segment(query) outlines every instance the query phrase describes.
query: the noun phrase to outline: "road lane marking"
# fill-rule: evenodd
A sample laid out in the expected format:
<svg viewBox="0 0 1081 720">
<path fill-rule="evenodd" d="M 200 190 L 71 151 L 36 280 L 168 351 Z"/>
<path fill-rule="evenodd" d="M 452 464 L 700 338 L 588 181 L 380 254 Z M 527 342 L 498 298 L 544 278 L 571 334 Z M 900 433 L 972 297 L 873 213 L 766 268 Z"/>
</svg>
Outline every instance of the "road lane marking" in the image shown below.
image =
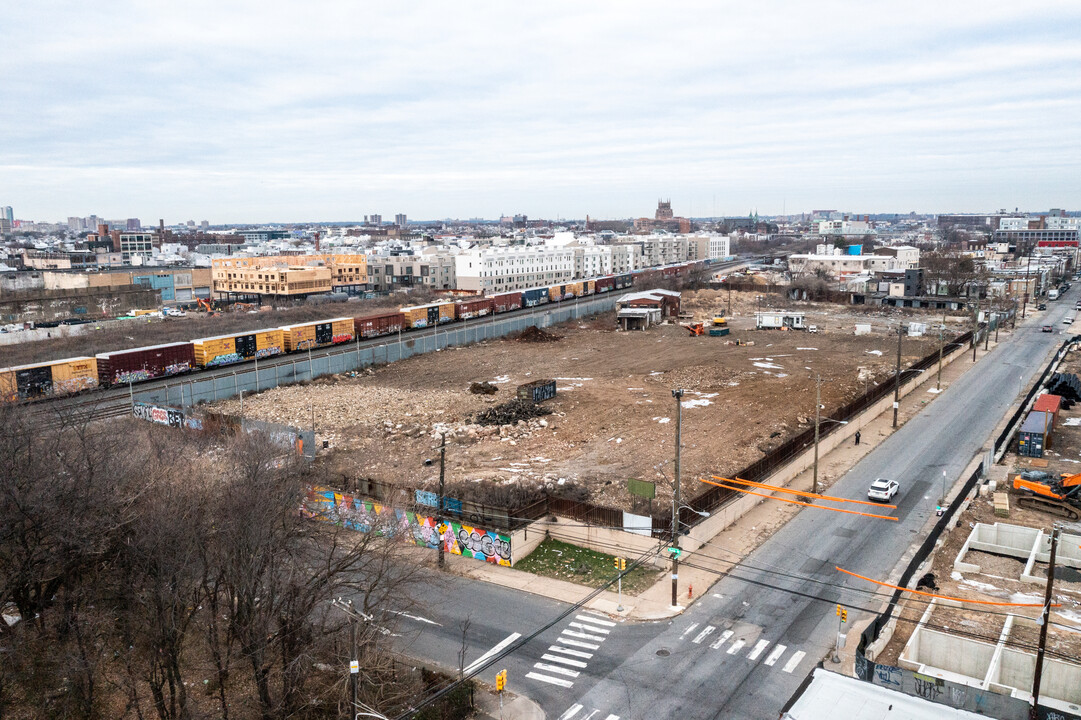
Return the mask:
<svg viewBox="0 0 1081 720">
<path fill-rule="evenodd" d="M 572 687 L 574 683 L 572 681 L 551 677 L 537 673 L 530 672 L 525 675 L 525 677 L 547 683 L 567 688 Z"/>
<path fill-rule="evenodd" d="M 576 704 L 567 709 L 557 720 L 570 720 L 575 717 L 580 710 L 584 707 L 580 704 Z"/>
<path fill-rule="evenodd" d="M 787 673 L 792 673 L 806 654 L 804 651 L 797 651 L 783 668 L 783 671 Z"/>
<path fill-rule="evenodd" d="M 713 644 L 709 645 L 711 649 L 719 649 L 735 632 L 727 629 Z"/>
<path fill-rule="evenodd" d="M 602 619 L 597 616 L 589 615 L 584 616 L 582 615 L 576 615 L 575 619 L 607 627 L 615 627 L 617 623 Z"/>
<path fill-rule="evenodd" d="M 609 714 L 606 719 L 607 720 L 619 720 L 619 716 L 613 714 Z"/>
<path fill-rule="evenodd" d="M 702 641 L 716 629 L 715 626 L 710 625 L 705 628 L 691 641 L 696 644 L 701 644 Z"/>
<path fill-rule="evenodd" d="M 407 618 L 421 622 L 441 627 L 443 626 L 439 623 L 424 617 L 410 614 L 403 611 L 388 610 L 388 612 Z"/>
<path fill-rule="evenodd" d="M 586 659 L 591 659 L 594 654 L 570 649 L 555 645 L 548 647 L 548 652 L 557 652 Z"/>
<path fill-rule="evenodd" d="M 538 662 L 533 666 L 537 669 L 562 675 L 565 675 L 569 677 L 576 677 L 580 674 L 578 671 L 572 670 L 558 666 Z"/>
<path fill-rule="evenodd" d="M 680 639 L 681 640 L 683 639 L 696 628 L 698 627 L 698 623 L 693 623 L 681 634 Z"/>
<path fill-rule="evenodd" d="M 727 650 L 727 654 L 734 654 L 744 647 L 746 643 L 744 639 L 739 639 Z"/>
<path fill-rule="evenodd" d="M 561 637 L 558 641 L 564 644 L 572 646 L 585 648 L 591 650 L 599 650 L 599 645 L 592 644 L 574 640 L 566 639 Z"/>
<path fill-rule="evenodd" d="M 752 651 L 747 656 L 751 661 L 756 660 L 758 657 L 771 642 L 763 639 L 758 641 Z"/>
<path fill-rule="evenodd" d="M 583 669 L 587 667 L 587 664 L 583 662 L 563 657 L 548 654 L 544 654 L 541 659 L 543 660 L 565 664 L 573 667 L 577 667 Z"/>
<path fill-rule="evenodd" d="M 775 645 L 773 649 L 764 662 L 765 666 L 773 666 L 785 651 L 787 649 L 785 645 Z"/>
<path fill-rule="evenodd" d="M 606 634 L 610 633 L 610 630 L 598 627 L 594 627 L 581 623 L 574 622 L 570 622 L 569 627 L 577 628 L 581 630 Z"/>
<path fill-rule="evenodd" d="M 603 642 L 606 638 L 602 636 L 593 635 L 574 631 L 567 629 L 562 631 L 561 635 L 565 635 L 569 637 L 580 638 L 586 640 L 590 640 L 599 642 Z"/>
<path fill-rule="evenodd" d="M 590 720 L 601 710 L 595 709 L 589 713 L 590 714 L 586 716 L 581 720 Z"/>
<path fill-rule="evenodd" d="M 521 637 L 521 633 L 513 633 L 506 638 L 464 669 L 463 674 L 469 674 L 482 665 L 488 659 L 498 653 Z"/>
</svg>

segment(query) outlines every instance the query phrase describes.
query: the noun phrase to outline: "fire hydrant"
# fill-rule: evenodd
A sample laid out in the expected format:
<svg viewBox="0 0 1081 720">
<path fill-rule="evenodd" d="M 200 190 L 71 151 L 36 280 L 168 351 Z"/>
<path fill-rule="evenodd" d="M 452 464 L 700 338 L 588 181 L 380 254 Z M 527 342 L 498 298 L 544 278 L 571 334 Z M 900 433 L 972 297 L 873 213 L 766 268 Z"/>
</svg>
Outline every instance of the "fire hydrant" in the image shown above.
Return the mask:
<svg viewBox="0 0 1081 720">
<path fill-rule="evenodd" d="M 688 599 L 691 599 L 693 595 L 693 585 L 688 585 L 688 596 L 687 594 Z"/>
</svg>

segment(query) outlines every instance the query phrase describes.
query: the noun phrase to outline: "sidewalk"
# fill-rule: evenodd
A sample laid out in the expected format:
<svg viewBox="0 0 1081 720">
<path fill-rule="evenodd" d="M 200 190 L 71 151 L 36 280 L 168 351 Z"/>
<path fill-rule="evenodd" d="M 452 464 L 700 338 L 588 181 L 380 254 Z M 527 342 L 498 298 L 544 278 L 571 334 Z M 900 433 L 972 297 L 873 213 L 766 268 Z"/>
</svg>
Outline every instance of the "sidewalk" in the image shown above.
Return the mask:
<svg viewBox="0 0 1081 720">
<path fill-rule="evenodd" d="M 658 582 L 637 596 L 622 595 L 622 611 L 616 591 L 604 591 L 587 603 L 585 607 L 611 616 L 635 620 L 656 620 L 676 616 L 708 591 L 726 571 L 749 554 L 803 508 L 797 505 L 762 500 L 741 517 L 693 552 L 684 552 L 680 559 L 701 567 L 690 568 L 681 562 L 679 569 L 677 607 L 671 604 L 671 574 L 667 571 Z M 523 591 L 569 603 L 579 603 L 595 590 L 582 585 L 447 554 L 446 565 L 448 570 L 459 575 Z M 831 485 L 894 431 L 891 408 L 872 418 L 862 417 L 853 421 L 861 431 L 861 444 L 846 443 L 819 457 L 819 490 L 826 493 Z M 899 426 L 916 414 L 935 397 L 936 370 L 928 370 L 922 383 L 901 399 L 898 418 Z M 966 347 L 956 352 L 952 362 L 942 364 L 942 390 L 975 365 L 972 360 L 972 351 Z M 810 491 L 812 483 L 812 469 L 807 469 L 786 486 L 793 489 Z M 1021 326 L 1039 325 L 1039 320 L 1030 313 Z M 986 354 L 981 343 L 977 349 L 977 361 Z M 996 347 L 992 334 L 988 352 Z M 1012 331 L 1004 331 L 1002 340 L 1008 339 Z"/>
</svg>

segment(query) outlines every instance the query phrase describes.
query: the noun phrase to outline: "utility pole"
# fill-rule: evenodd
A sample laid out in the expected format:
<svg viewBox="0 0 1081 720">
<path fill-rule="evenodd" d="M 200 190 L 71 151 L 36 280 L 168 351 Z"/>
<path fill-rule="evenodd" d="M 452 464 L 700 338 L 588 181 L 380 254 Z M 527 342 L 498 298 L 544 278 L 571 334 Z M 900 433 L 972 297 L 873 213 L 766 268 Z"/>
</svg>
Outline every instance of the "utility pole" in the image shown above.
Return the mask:
<svg viewBox="0 0 1081 720">
<path fill-rule="evenodd" d="M 898 329 L 898 341 L 897 358 L 895 372 L 895 388 L 893 406 L 893 423 L 892 427 L 896 429 L 898 422 L 899 394 L 901 367 L 900 369 L 902 350 L 903 326 L 899 324 Z"/>
<path fill-rule="evenodd" d="M 1036 720 L 1047 634 L 1052 596 L 1058 539 L 1060 528 L 1056 525 L 1052 529 L 1047 581 L 1045 591 L 1045 601 L 1041 612 L 1040 625 L 1040 632 L 1034 672 L 1032 696 L 1033 696 L 1033 703 L 1030 709 L 1030 720 Z"/>
<path fill-rule="evenodd" d="M 973 353 L 973 362 L 977 361 L 976 360 L 977 340 L 979 324 L 980 300 L 977 289 L 977 305 L 973 320 L 973 325 L 971 342 Z"/>
<path fill-rule="evenodd" d="M 445 467 L 446 433 L 441 433 L 440 458 L 439 491 L 437 518 L 436 516 L 437 530 L 444 524 L 443 510 L 444 504 L 445 480 Z M 438 560 L 438 567 L 442 570 L 445 566 L 445 544 L 443 540 L 443 534 L 440 530 L 439 537 Z"/>
<path fill-rule="evenodd" d="M 818 471 L 819 449 L 819 437 L 821 396 L 820 391 L 821 383 L 821 379 L 820 375 L 816 375 L 815 423 L 814 442 L 814 457 L 812 494 L 818 494 Z"/>
<path fill-rule="evenodd" d="M 356 713 L 358 706 L 358 686 L 359 664 L 357 653 L 357 618 L 355 614 L 350 613 L 351 634 L 350 655 L 351 660 L 350 665 L 350 680 L 353 712 Z M 353 601 L 348 601 L 351 609 Z"/>
<path fill-rule="evenodd" d="M 680 458 L 681 446 L 682 398 L 684 394 L 684 389 L 675 389 L 671 393 L 676 400 L 677 408 L 676 438 L 675 447 L 675 464 L 674 473 L 675 477 L 673 497 L 672 526 L 673 547 L 678 549 L 673 553 L 672 562 L 671 590 L 673 607 L 678 606 L 677 597 L 678 570 L 679 560 L 679 517 L 681 474 Z"/>
</svg>

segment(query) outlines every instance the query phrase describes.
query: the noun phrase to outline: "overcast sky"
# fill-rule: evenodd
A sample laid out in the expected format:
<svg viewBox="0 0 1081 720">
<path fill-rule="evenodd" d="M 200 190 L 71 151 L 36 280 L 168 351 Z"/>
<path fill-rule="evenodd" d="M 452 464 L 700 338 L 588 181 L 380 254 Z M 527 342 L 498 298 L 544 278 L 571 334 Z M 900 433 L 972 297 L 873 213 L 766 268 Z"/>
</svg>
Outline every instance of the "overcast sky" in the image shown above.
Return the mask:
<svg viewBox="0 0 1081 720">
<path fill-rule="evenodd" d="M 88 215 L 218 223 L 360 219 L 371 212 L 421 219 L 526 213 L 532 217 L 611 218 L 651 215 L 659 197 L 671 198 L 677 215 L 772 214 L 830 208 L 863 212 L 1081 208 L 1081 2 L 858 1 L 562 2 L 333 2 L 305 1 L 61 2 L 7 2 L 0 55 L 0 205 L 13 205 L 17 218 L 49 220 Z"/>
</svg>

